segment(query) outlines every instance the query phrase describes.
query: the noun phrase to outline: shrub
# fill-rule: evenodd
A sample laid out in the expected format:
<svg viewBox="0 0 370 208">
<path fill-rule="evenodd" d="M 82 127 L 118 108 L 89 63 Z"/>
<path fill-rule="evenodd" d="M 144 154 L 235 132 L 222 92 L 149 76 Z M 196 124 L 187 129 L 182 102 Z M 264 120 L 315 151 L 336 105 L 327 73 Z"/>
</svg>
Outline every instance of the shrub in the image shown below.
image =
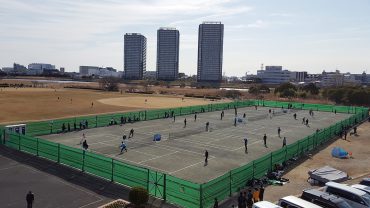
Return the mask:
<svg viewBox="0 0 370 208">
<path fill-rule="evenodd" d="M 129 193 L 129 201 L 135 205 L 138 206 L 140 206 L 148 202 L 149 198 L 149 195 L 147 190 L 141 187 L 133 187 Z"/>
</svg>

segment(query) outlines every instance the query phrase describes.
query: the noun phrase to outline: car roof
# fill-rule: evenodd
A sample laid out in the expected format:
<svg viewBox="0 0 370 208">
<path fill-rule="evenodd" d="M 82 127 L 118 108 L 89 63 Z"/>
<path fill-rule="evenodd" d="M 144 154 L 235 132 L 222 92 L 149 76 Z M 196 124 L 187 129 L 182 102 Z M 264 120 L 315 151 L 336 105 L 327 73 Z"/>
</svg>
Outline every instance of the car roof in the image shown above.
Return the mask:
<svg viewBox="0 0 370 208">
<path fill-rule="evenodd" d="M 302 206 L 306 208 L 306 207 L 309 208 L 321 208 L 321 207 L 310 202 L 304 200 L 300 198 L 293 196 L 286 196 L 281 199 L 289 202 L 291 202 L 300 206 Z"/>
<path fill-rule="evenodd" d="M 280 206 L 272 203 L 268 201 L 262 201 L 254 203 L 254 206 L 257 206 L 265 208 L 280 208 Z"/>
<path fill-rule="evenodd" d="M 357 189 L 363 190 L 368 193 L 370 193 L 370 187 L 365 185 L 357 184 L 350 186 Z"/>
<path fill-rule="evenodd" d="M 366 194 L 367 193 L 363 191 L 352 187 L 347 185 L 342 184 L 333 182 L 327 182 L 325 185 L 329 187 L 337 188 L 338 189 L 349 192 L 353 193 L 357 195 L 361 196 Z"/>
<path fill-rule="evenodd" d="M 316 189 L 308 189 L 303 191 L 304 192 L 319 196 L 323 198 L 333 202 L 343 201 L 345 200 L 337 196 L 330 193 L 321 191 Z"/>
</svg>

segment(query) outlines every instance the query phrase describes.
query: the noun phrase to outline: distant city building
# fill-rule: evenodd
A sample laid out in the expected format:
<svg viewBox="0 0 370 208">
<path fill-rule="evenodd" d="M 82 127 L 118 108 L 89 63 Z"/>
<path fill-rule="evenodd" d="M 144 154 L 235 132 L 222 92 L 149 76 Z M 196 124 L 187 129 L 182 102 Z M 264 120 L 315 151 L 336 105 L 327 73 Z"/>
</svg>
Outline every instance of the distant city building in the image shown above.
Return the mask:
<svg viewBox="0 0 370 208">
<path fill-rule="evenodd" d="M 104 77 L 116 77 L 121 78 L 122 76 L 122 72 L 117 72 L 117 70 L 111 67 L 101 68 L 103 67 L 91 66 L 80 66 L 79 68 L 80 76 L 91 77 L 89 76 Z"/>
<path fill-rule="evenodd" d="M 301 71 L 303 72 L 295 71 L 294 72 L 290 72 L 290 77 L 292 81 L 297 82 L 305 82 L 307 77 L 307 72 Z"/>
<path fill-rule="evenodd" d="M 198 53 L 197 76 L 197 82 L 221 82 L 222 78 L 222 73 L 223 51 L 223 41 L 224 25 L 220 22 L 205 22 L 199 25 L 198 44 Z"/>
<path fill-rule="evenodd" d="M 323 71 L 322 73 L 321 82 L 320 81 L 321 86 L 327 87 L 328 86 L 334 86 L 338 87 L 339 86 L 343 86 L 344 84 L 344 75 L 339 72 L 341 71 L 337 70 L 334 72 L 327 72 Z"/>
<path fill-rule="evenodd" d="M 124 36 L 124 63 L 125 79 L 136 80 L 141 80 L 143 77 L 143 72 L 146 71 L 146 39 L 143 35 L 136 33 L 126 33 Z"/>
<path fill-rule="evenodd" d="M 258 70 L 257 73 L 257 77 L 261 79 L 262 83 L 267 84 L 279 84 L 291 81 L 291 72 L 287 70 L 283 70 L 282 67 L 283 66 L 267 66 L 266 65 L 265 70 Z"/>
<path fill-rule="evenodd" d="M 179 31 L 174 28 L 160 28 L 157 32 L 157 80 L 175 80 L 178 78 L 179 64 Z"/>
<path fill-rule="evenodd" d="M 55 65 L 48 64 L 42 63 L 32 63 L 28 65 L 29 73 L 31 75 L 39 75 L 45 73 L 55 72 Z"/>
<path fill-rule="evenodd" d="M 61 67 L 60 70 L 61 73 L 65 73 L 65 68 L 63 67 Z"/>
<path fill-rule="evenodd" d="M 143 79 L 150 80 L 156 80 L 157 76 L 157 71 L 144 71 L 143 75 Z"/>
<path fill-rule="evenodd" d="M 13 67 L 4 67 L 3 66 L 2 71 L 6 73 L 11 73 L 13 71 Z"/>
<path fill-rule="evenodd" d="M 21 65 L 22 64 L 13 63 L 13 67 L 12 68 L 10 67 L 5 67 L 5 70 L 9 71 L 7 73 L 13 74 L 16 75 L 23 75 L 27 74 L 28 70 L 25 66 Z"/>
</svg>

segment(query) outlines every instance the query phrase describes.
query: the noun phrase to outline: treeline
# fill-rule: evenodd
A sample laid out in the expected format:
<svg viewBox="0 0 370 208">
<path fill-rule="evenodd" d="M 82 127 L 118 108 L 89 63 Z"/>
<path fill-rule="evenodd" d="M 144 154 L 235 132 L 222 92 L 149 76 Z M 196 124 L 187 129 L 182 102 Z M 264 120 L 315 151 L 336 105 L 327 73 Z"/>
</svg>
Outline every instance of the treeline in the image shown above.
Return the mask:
<svg viewBox="0 0 370 208">
<path fill-rule="evenodd" d="M 359 87 L 351 86 L 347 86 L 345 87 L 327 88 L 322 91 L 322 96 L 338 104 L 355 105 L 370 106 L 370 88 Z"/>
</svg>

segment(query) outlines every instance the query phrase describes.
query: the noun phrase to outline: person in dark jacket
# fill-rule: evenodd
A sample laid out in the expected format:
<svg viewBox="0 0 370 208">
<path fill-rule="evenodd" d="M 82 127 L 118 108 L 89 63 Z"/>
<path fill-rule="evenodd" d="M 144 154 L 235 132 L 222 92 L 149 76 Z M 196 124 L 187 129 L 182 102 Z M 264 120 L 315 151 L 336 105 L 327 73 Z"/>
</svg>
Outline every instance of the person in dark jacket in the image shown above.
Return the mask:
<svg viewBox="0 0 370 208">
<path fill-rule="evenodd" d="M 260 201 L 263 201 L 264 194 L 264 190 L 265 190 L 263 186 L 264 185 L 261 185 L 259 193 L 259 197 Z"/>
<path fill-rule="evenodd" d="M 243 197 L 244 199 L 242 192 L 240 192 L 240 194 L 238 198 L 238 207 L 243 207 Z"/>
<path fill-rule="evenodd" d="M 218 201 L 216 197 L 215 199 L 213 208 L 218 208 Z"/>
<path fill-rule="evenodd" d="M 29 191 L 27 195 L 26 194 L 27 208 L 32 208 L 34 200 L 34 193 L 33 195 L 32 191 Z"/>
</svg>

